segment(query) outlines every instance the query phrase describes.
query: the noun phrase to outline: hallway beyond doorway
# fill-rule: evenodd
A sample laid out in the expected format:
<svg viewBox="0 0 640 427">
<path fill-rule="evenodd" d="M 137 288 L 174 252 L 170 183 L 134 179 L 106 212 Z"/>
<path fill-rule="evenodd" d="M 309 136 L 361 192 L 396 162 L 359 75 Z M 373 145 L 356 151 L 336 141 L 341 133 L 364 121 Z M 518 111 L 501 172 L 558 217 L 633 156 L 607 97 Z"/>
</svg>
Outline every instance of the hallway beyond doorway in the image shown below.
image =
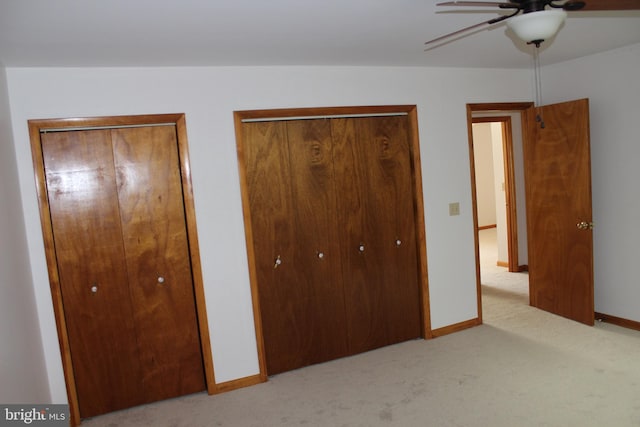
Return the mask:
<svg viewBox="0 0 640 427">
<path fill-rule="evenodd" d="M 529 277 L 527 272 L 513 273 L 515 272 L 508 272 L 508 268 L 498 266 L 496 232 L 496 228 L 490 228 L 478 231 L 479 240 L 481 280 L 483 299 L 483 318 L 489 322 L 496 315 L 502 316 L 505 313 L 499 314 L 493 312 L 490 298 L 483 298 L 486 296 L 493 296 L 507 299 L 528 306 L 529 304 Z"/>
</svg>

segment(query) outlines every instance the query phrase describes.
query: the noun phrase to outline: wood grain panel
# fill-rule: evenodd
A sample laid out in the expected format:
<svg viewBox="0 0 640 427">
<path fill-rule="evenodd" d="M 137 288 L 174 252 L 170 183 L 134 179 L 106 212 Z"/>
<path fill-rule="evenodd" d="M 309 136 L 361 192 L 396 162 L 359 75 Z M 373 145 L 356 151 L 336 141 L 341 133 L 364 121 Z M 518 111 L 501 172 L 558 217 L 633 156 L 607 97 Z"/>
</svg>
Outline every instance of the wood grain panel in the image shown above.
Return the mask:
<svg viewBox="0 0 640 427">
<path fill-rule="evenodd" d="M 326 232 L 326 218 L 334 212 L 330 208 L 333 196 L 331 189 L 332 177 L 327 170 L 330 165 L 330 134 L 321 127 L 305 129 L 298 125 L 289 126 L 284 122 L 262 122 L 244 124 L 244 162 L 246 166 L 254 250 L 256 262 L 267 371 L 271 375 L 332 358 L 345 354 L 344 348 L 335 349 L 336 345 L 331 335 L 336 332 L 336 319 L 331 308 L 335 303 L 336 292 L 329 289 L 333 285 L 328 275 L 339 258 L 327 243 L 330 237 Z M 318 252 L 323 252 L 325 258 L 318 258 Z M 276 259 L 282 263 L 275 268 Z M 289 137 L 296 142 L 289 144 Z"/>
<path fill-rule="evenodd" d="M 156 126 L 152 127 L 112 129 L 113 148 L 124 242 L 131 296 L 134 306 L 134 314 L 145 395 L 145 400 L 149 402 L 205 390 L 203 363 L 199 338 L 185 219 L 175 128 L 171 126 Z"/>
<path fill-rule="evenodd" d="M 112 148 L 106 149 L 99 140 L 106 137 L 110 130 L 81 131 L 77 129 L 166 124 L 175 129 L 178 142 L 178 160 L 181 182 L 194 292 L 198 307 L 197 313 L 202 355 L 209 394 L 216 391 L 204 301 L 188 154 L 184 114 L 158 114 L 152 115 L 29 120 L 29 129 L 40 212 L 54 310 L 70 410 L 70 425 L 78 425 L 81 418 L 142 403 L 145 399 L 139 367 L 135 369 L 125 368 L 139 364 L 135 337 L 126 336 L 135 332 L 130 294 L 121 292 L 119 296 L 112 295 L 115 288 L 97 285 L 98 303 L 86 304 L 78 297 L 78 303 L 63 295 L 61 272 L 66 277 L 81 275 L 100 262 L 105 263 L 110 277 L 105 283 L 124 283 L 122 271 L 127 275 L 127 269 L 114 267 L 114 258 L 124 258 L 121 227 L 111 226 L 110 212 L 118 212 L 119 204 L 117 200 Z M 58 243 L 76 245 L 79 258 L 74 263 L 84 268 L 65 268 L 57 260 Z M 75 312 L 91 318 L 91 322 L 105 321 L 100 328 L 91 326 L 79 347 L 73 335 L 85 325 L 73 317 Z M 90 350 L 92 337 L 104 345 L 96 347 L 95 370 L 89 358 L 83 360 L 79 353 Z M 79 237 L 71 237 L 58 231 L 54 237 L 53 216 L 58 227 L 68 225 L 81 231 Z M 56 141 L 45 162 L 45 145 L 48 140 Z M 55 168 L 65 169 L 68 164 L 72 180 L 66 174 L 56 175 Z M 110 173 L 98 159 L 104 154 L 110 157 L 102 159 L 112 166 Z M 96 230 L 103 230 L 107 238 L 87 235 Z M 47 180 L 46 161 L 50 163 L 48 171 L 53 172 L 51 186 Z M 91 378 L 87 380 L 82 372 L 76 372 L 76 367 L 90 372 Z M 54 203 L 59 196 L 64 203 L 52 209 L 50 201 Z M 115 245 L 108 239 L 120 236 L 120 245 Z M 106 323 L 113 324 L 114 331 L 103 330 Z M 117 307 L 124 297 L 129 308 Z M 98 376 L 103 373 L 107 382 L 100 385 Z M 110 202 L 105 195 L 113 190 L 114 197 Z M 89 221 L 80 217 L 85 214 L 92 216 Z M 66 261 L 76 258 L 65 253 Z M 107 314 L 97 312 L 97 308 L 104 308 Z M 73 200 L 72 191 L 77 191 L 77 199 Z M 76 158 L 73 154 L 73 150 L 80 150 Z M 126 398 L 131 393 L 137 400 Z M 79 279 L 83 283 L 91 280 Z M 71 141 L 63 141 L 70 136 Z"/>
<path fill-rule="evenodd" d="M 300 310 L 300 324 L 305 326 L 306 333 L 302 338 L 302 347 L 308 364 L 334 359 L 348 354 L 342 281 L 340 252 L 335 224 L 337 220 L 331 133 L 330 121 L 324 119 L 287 122 L 287 135 L 291 172 L 292 201 L 295 207 L 294 215 L 295 241 L 294 266 L 299 272 L 297 287 Z"/>
<path fill-rule="evenodd" d="M 420 294 L 418 275 L 410 153 L 405 116 L 389 117 L 333 119 L 334 161 L 336 167 L 339 221 L 338 225 L 342 252 L 345 296 L 350 352 L 356 353 L 418 337 L 421 333 Z"/>
<path fill-rule="evenodd" d="M 294 368 L 305 362 L 301 351 L 302 345 L 302 336 L 297 319 L 303 314 L 298 304 L 298 298 L 289 299 L 289 295 L 297 295 L 299 281 L 294 263 L 295 242 L 293 210 L 291 199 L 289 157 L 286 140 L 286 128 L 284 122 L 246 123 L 244 129 L 244 163 L 246 167 L 246 174 L 256 268 L 267 372 L 271 374 Z M 276 267 L 277 258 L 281 264 Z"/>
<path fill-rule="evenodd" d="M 340 254 L 335 238 L 335 200 L 332 155 L 331 129 L 328 120 L 313 120 L 301 122 L 264 122 L 244 124 L 244 149 L 254 245 L 267 369 L 269 375 L 336 358 L 347 354 L 346 333 L 343 325 L 344 309 L 340 275 Z M 275 259 L 280 259 L 282 263 L 275 268 Z"/>
<path fill-rule="evenodd" d="M 375 151 L 375 142 L 371 140 L 367 127 L 368 119 L 344 119 L 331 119 L 334 144 L 334 152 L 333 159 L 337 178 L 336 183 L 338 223 L 345 297 L 349 351 L 354 354 L 370 350 L 387 344 L 386 307 L 384 283 L 385 255 L 378 240 L 383 238 L 377 222 L 381 214 L 375 211 L 380 208 L 376 199 L 377 195 L 371 192 L 372 188 L 370 174 L 376 175 L 374 171 L 370 171 L 371 166 L 369 151 Z"/>
<path fill-rule="evenodd" d="M 81 416 L 88 417 L 143 403 L 142 389 L 130 379 L 140 377 L 140 367 L 128 287 L 128 281 L 116 191 L 116 183 L 109 130 L 84 132 L 47 133 L 42 135 L 42 150 L 62 297 L 64 301 L 65 316 Z"/>
<path fill-rule="evenodd" d="M 415 232 L 414 203 L 414 192 L 412 186 L 412 172 L 407 124 L 407 118 L 403 116 L 390 116 L 373 118 L 357 119 L 360 126 L 361 140 L 359 146 L 368 169 L 368 181 L 367 194 L 372 208 L 369 212 L 373 242 L 373 249 L 379 254 L 382 267 L 382 292 L 384 304 L 382 312 L 385 318 L 386 345 L 419 337 L 421 333 L 420 294 Z"/>
<path fill-rule="evenodd" d="M 527 214 L 528 222 L 530 297 L 532 306 L 591 325 L 594 321 L 593 287 L 592 230 L 579 230 L 576 225 L 581 221 L 592 222 L 591 201 L 591 185 L 588 100 L 584 99 L 528 110 L 527 122 L 531 138 L 524 146 L 527 199 Z M 546 127 L 541 128 L 535 118 L 538 113 L 542 115 Z"/>
<path fill-rule="evenodd" d="M 424 246 L 423 208 L 415 193 L 421 193 L 419 163 L 417 136 L 415 106 L 382 106 L 235 112 L 243 200 L 254 309 L 262 372 L 276 373 L 413 338 L 430 334 L 428 312 L 422 317 L 422 304 L 428 304 L 426 265 Z M 299 116 L 368 113 L 395 113 L 406 108 L 409 115 L 371 125 L 379 118 L 307 118 L 300 121 Z M 412 290 L 397 288 L 407 275 L 411 276 Z M 397 309 L 399 300 L 410 301 L 410 308 Z M 408 320 L 411 324 L 407 330 L 394 324 Z M 252 118 L 273 118 L 278 120 L 252 122 Z M 399 257 L 403 265 L 390 267 L 386 263 L 395 263 Z M 279 255 L 282 264 L 274 266 Z M 384 208 L 390 213 L 378 213 Z"/>
</svg>

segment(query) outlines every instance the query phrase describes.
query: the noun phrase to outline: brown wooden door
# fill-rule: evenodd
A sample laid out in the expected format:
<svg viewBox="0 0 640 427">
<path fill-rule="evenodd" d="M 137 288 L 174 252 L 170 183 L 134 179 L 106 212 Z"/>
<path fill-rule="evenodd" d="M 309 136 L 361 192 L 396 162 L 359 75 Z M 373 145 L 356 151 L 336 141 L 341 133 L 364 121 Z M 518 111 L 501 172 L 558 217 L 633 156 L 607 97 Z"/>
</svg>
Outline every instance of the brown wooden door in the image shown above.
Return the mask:
<svg viewBox="0 0 640 427">
<path fill-rule="evenodd" d="M 584 99 L 527 110 L 527 118 L 529 138 L 524 145 L 528 229 L 530 297 L 531 305 L 552 313 L 590 325 L 594 324 L 593 257 L 592 231 L 589 226 L 592 220 L 591 199 L 591 185 L 588 100 Z M 535 120 L 538 112 L 544 121 L 544 128 Z"/>
<path fill-rule="evenodd" d="M 333 133 L 335 142 L 334 161 L 336 166 L 339 219 L 338 224 L 343 263 L 343 275 L 350 350 L 352 354 L 419 337 L 421 332 L 420 319 L 420 306 L 410 154 L 405 116 L 333 119 Z"/>
<path fill-rule="evenodd" d="M 148 402 L 204 390 L 205 386 L 186 233 L 175 129 L 170 126 L 124 129 L 59 132 L 44 134 L 41 139 L 54 240 L 75 379 L 81 417 L 87 417 Z"/>
<path fill-rule="evenodd" d="M 114 156 L 126 265 L 129 277 L 129 290 L 134 308 L 134 322 L 136 326 L 141 370 L 146 402 L 155 401 L 205 390 L 203 362 L 197 320 L 183 199 L 175 128 L 171 126 L 152 126 L 148 127 L 113 129 L 112 134 Z"/>
<path fill-rule="evenodd" d="M 132 306 L 130 299 L 118 201 L 110 130 L 96 131 L 56 132 L 42 134 L 42 148 L 60 284 L 64 302 L 65 315 L 80 411 L 83 417 L 92 416 L 144 402 L 142 383 L 130 381 L 140 377 L 141 368 L 139 360 Z"/>
<path fill-rule="evenodd" d="M 297 285 L 300 281 L 297 277 L 298 271 L 292 267 L 295 242 L 293 220 L 293 211 L 291 189 L 289 184 L 290 174 L 286 136 L 286 126 L 284 122 L 256 122 L 243 125 L 245 142 L 243 146 L 249 204 L 249 209 L 252 213 L 251 218 L 252 250 L 255 255 L 255 264 L 267 368 L 268 373 L 294 368 L 304 357 L 298 349 L 302 347 L 302 339 L 297 328 L 297 318 L 304 316 L 303 308 L 298 303 L 297 294 L 301 291 Z"/>
<path fill-rule="evenodd" d="M 258 284 L 267 369 L 270 375 L 347 355 L 346 331 L 344 327 L 344 305 L 341 280 L 336 280 L 340 272 L 340 261 L 335 236 L 335 199 L 330 122 L 323 120 L 306 120 L 295 122 L 274 122 L 248 123 L 244 125 L 245 145 L 245 159 L 252 224 L 253 243 L 258 275 Z"/>
<path fill-rule="evenodd" d="M 370 232 L 377 236 L 373 249 L 379 251 L 383 273 L 382 291 L 384 306 L 386 345 L 420 337 L 421 333 L 420 295 L 419 290 L 415 222 L 411 164 L 407 120 L 406 115 L 385 117 L 369 118 L 362 121 L 362 133 L 365 143 L 361 143 L 361 149 L 368 153 L 369 177 L 368 195 L 373 199 L 370 214 L 374 227 Z"/>
<path fill-rule="evenodd" d="M 418 337 L 421 333 L 421 321 L 410 152 L 406 117 L 373 118 L 317 119 L 244 123 L 242 151 L 251 223 L 251 241 L 254 254 L 267 371 L 269 375 Z"/>
</svg>

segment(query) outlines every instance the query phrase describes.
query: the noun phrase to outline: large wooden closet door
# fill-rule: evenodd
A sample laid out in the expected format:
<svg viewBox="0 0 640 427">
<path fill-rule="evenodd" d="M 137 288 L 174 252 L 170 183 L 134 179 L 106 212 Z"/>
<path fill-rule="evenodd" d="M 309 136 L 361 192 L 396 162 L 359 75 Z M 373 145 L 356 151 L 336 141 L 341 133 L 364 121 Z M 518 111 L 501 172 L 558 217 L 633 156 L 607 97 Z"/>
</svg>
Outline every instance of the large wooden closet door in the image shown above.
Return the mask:
<svg viewBox="0 0 640 427">
<path fill-rule="evenodd" d="M 405 116 L 333 119 L 334 151 L 337 182 L 340 240 L 343 253 L 343 274 L 350 352 L 355 353 L 419 337 L 421 333 L 420 298 L 418 276 L 410 154 Z"/>
<path fill-rule="evenodd" d="M 342 281 L 335 279 L 341 276 L 341 261 L 336 225 L 336 198 L 332 152 L 331 124 L 328 119 L 291 121 L 287 123 L 287 135 L 291 173 L 292 198 L 294 203 L 294 237 L 295 241 L 294 264 L 290 267 L 298 270 L 302 276 L 302 282 L 296 285 L 304 288 L 304 308 L 306 315 L 301 325 L 307 330 L 305 346 L 307 357 L 305 364 L 313 364 L 348 355 L 347 331 L 344 326 L 345 322 L 344 299 Z"/>
<path fill-rule="evenodd" d="M 377 254 L 377 260 L 383 266 L 379 284 L 383 306 L 385 345 L 421 337 L 421 312 L 417 249 L 416 244 L 414 189 L 412 182 L 412 165 L 406 116 L 389 116 L 363 119 L 357 119 L 360 129 L 360 138 L 358 146 L 368 170 L 368 185 L 366 192 L 371 208 L 367 211 L 368 219 L 373 237 L 371 246 Z"/>
<path fill-rule="evenodd" d="M 58 269 L 65 310 L 65 316 L 81 416 L 95 415 L 145 402 L 141 383 L 130 380 L 139 377 L 141 372 L 129 289 L 117 195 L 110 130 L 95 131 L 58 132 L 42 134 L 42 145 L 48 194 Z"/>
<path fill-rule="evenodd" d="M 302 348 L 303 334 L 297 327 L 297 319 L 304 316 L 304 307 L 299 304 L 300 282 L 297 269 L 292 268 L 295 242 L 293 222 L 293 208 L 291 199 L 289 157 L 286 141 L 286 127 L 284 122 L 258 122 L 245 124 L 244 161 L 246 165 L 246 177 L 250 210 L 259 214 L 252 215 L 251 227 L 253 244 L 251 248 L 255 255 L 257 277 L 259 292 L 259 304 L 261 308 L 267 372 L 272 373 L 294 368 L 304 356 L 298 349 Z"/>
<path fill-rule="evenodd" d="M 335 211 L 335 196 L 333 186 L 333 168 L 331 162 L 331 135 L 329 122 L 322 120 L 299 122 L 261 122 L 245 124 L 245 148 L 244 157 L 250 209 L 252 214 L 252 237 L 256 263 L 267 370 L 270 375 L 347 355 L 346 332 L 344 328 L 344 306 L 341 285 L 334 280 L 336 271 L 341 271 L 334 230 L 330 227 Z"/>
<path fill-rule="evenodd" d="M 185 220 L 175 128 L 171 126 L 60 132 L 43 135 L 41 139 L 54 240 L 68 335 L 81 417 L 87 417 L 148 402 L 205 390 L 203 362 L 199 338 Z"/>
<path fill-rule="evenodd" d="M 175 129 L 172 125 L 151 127 L 114 129 L 112 133 L 115 166 L 124 245 L 131 297 L 134 305 L 134 322 L 139 332 L 137 336 L 142 377 L 146 401 L 154 401 L 205 390 L 204 372 L 197 321 L 184 209 Z"/>
<path fill-rule="evenodd" d="M 243 141 L 240 154 L 245 172 L 251 230 L 249 241 L 254 261 L 267 372 L 269 375 L 419 337 L 421 333 L 421 303 L 415 225 L 414 189 L 412 183 L 412 161 L 406 117 L 331 118 L 251 122 L 242 124 Z"/>
</svg>

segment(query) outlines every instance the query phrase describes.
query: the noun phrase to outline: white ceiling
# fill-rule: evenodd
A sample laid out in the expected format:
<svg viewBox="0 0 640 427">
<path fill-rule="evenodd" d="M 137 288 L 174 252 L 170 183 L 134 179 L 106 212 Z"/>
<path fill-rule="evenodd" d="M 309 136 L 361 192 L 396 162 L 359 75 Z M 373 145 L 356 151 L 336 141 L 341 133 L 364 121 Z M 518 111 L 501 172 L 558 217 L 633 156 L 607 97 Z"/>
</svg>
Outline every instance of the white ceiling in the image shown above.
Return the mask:
<svg viewBox="0 0 640 427">
<path fill-rule="evenodd" d="M 531 67 L 531 47 L 515 39 L 504 23 L 486 28 L 434 49 L 424 51 L 424 41 L 497 16 L 493 9 L 436 7 L 437 0 L 81 0 L 0 0 L 0 62 L 6 66 L 142 66 L 225 65 L 336 65 L 431 66 L 521 68 Z M 627 12 L 572 12 L 554 40 L 546 42 L 540 56 L 542 64 L 554 63 L 640 42 L 640 11 Z"/>
</svg>

